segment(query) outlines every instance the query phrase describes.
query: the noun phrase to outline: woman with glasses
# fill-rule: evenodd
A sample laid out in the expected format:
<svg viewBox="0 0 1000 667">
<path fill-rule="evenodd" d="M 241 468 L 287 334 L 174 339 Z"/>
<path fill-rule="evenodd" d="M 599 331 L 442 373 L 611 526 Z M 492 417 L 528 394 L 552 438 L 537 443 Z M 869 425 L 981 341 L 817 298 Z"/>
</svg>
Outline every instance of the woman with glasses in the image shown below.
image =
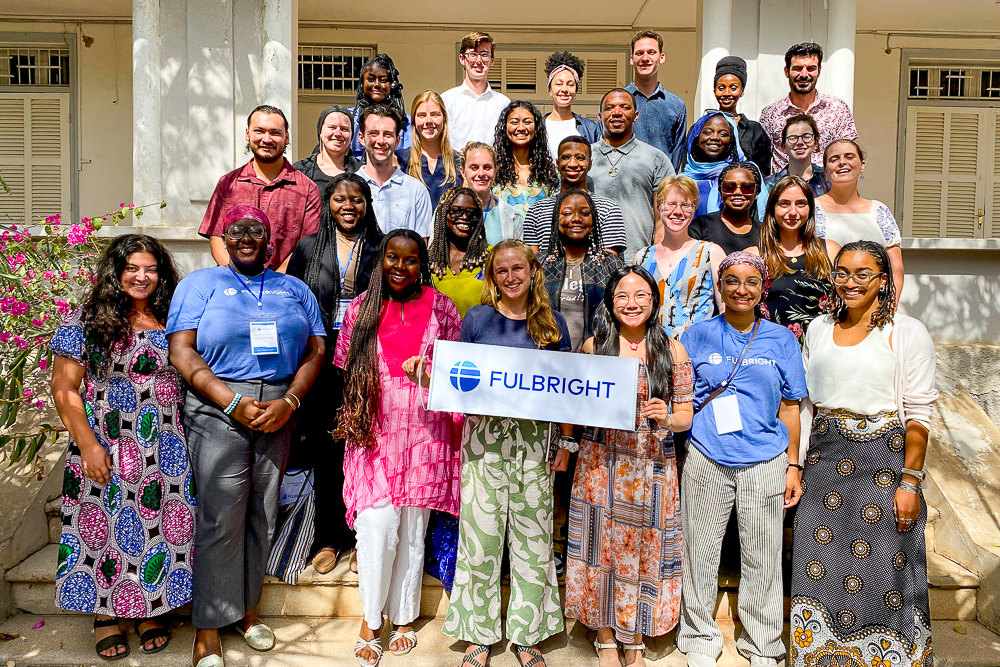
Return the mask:
<svg viewBox="0 0 1000 667">
<path fill-rule="evenodd" d="M 455 305 L 461 317 L 472 307 L 481 303 L 485 260 L 490 247 L 487 243 L 482 208 L 475 192 L 466 187 L 459 187 L 446 192 L 436 210 L 429 256 L 430 270 L 434 288 L 449 297 Z"/>
<path fill-rule="evenodd" d="M 799 114 L 788 118 L 782 131 L 782 144 L 789 161 L 785 168 L 765 178 L 765 184 L 770 188 L 783 177 L 790 174 L 804 179 L 809 185 L 815 198 L 825 194 L 829 189 L 829 182 L 822 167 L 815 165 L 812 161 L 812 156 L 819 147 L 819 131 L 815 120 L 809 114 Z"/>
<path fill-rule="evenodd" d="M 553 102 L 553 109 L 544 119 L 548 140 L 548 148 L 553 160 L 557 160 L 560 142 L 567 137 L 580 135 L 587 139 L 590 144 L 600 139 L 602 132 L 596 122 L 580 116 L 572 111 L 572 104 L 580 90 L 580 82 L 585 70 L 584 60 L 566 51 L 554 53 L 547 58 L 544 68 L 548 81 L 548 93 Z"/>
<path fill-rule="evenodd" d="M 739 143 L 745 155 L 758 166 L 764 176 L 771 173 L 771 142 L 766 132 L 760 124 L 739 113 L 736 108 L 739 100 L 743 95 L 747 81 L 747 65 L 744 59 L 737 56 L 725 56 L 717 62 L 714 85 L 714 94 L 721 111 L 735 118 L 739 135 Z"/>
<path fill-rule="evenodd" d="M 654 198 L 659 215 L 658 234 L 662 234 L 662 241 L 637 253 L 635 263 L 645 269 L 656 282 L 660 306 L 657 314 L 661 326 L 668 337 L 677 338 L 690 326 L 712 317 L 716 309 L 723 310 L 723 305 L 715 276 L 726 253 L 717 243 L 693 239 L 689 231 L 698 202 L 697 184 L 689 176 L 667 176 L 658 187 Z"/>
<path fill-rule="evenodd" d="M 920 489 L 933 404 L 938 395 L 935 385 L 935 346 L 921 322 L 896 312 L 890 257 L 881 242 L 862 241 L 845 244 L 836 256 L 832 276 L 834 287 L 829 314 L 816 319 L 808 330 L 803 351 L 809 395 L 804 416 L 811 419 L 811 431 L 804 434 L 803 496 L 795 519 L 788 664 L 799 666 L 821 664 L 828 655 L 842 655 L 874 664 L 933 664 L 928 598 L 925 537 L 926 507 Z"/>
<path fill-rule="evenodd" d="M 514 207 L 524 215 L 534 202 L 547 197 L 559 188 L 559 176 L 549 151 L 546 128 L 538 109 L 528 101 L 516 100 L 508 105 L 501 114 L 496 127 L 494 146 L 497 159 L 495 193 L 499 199 Z"/>
<path fill-rule="evenodd" d="M 719 275 L 725 310 L 721 315 L 690 327 L 680 338 L 692 361 L 695 381 L 694 413 L 681 486 L 684 541 L 684 564 L 681 619 L 676 642 L 692 667 L 713 667 L 722 650 L 723 638 L 714 617 L 722 540 L 734 508 L 738 519 L 741 562 L 738 608 L 744 631 L 737 641 L 737 651 L 753 665 L 774 667 L 783 655 L 782 530 L 784 510 L 797 504 L 801 493 L 799 456 L 799 402 L 807 393 L 799 344 L 788 329 L 760 317 L 759 307 L 771 284 L 765 262 L 754 253 L 736 252 L 722 260 Z"/>
<path fill-rule="evenodd" d="M 635 430 L 586 429 L 581 441 L 572 494 L 570 515 L 580 518 L 570 524 L 565 608 L 566 615 L 597 631 L 596 647 L 600 667 L 619 667 L 618 641 L 623 644 L 625 665 L 642 664 L 643 636 L 659 636 L 670 632 L 678 622 L 682 576 L 680 500 L 672 431 L 684 431 L 691 425 L 693 389 L 691 365 L 682 344 L 666 336 L 659 324 L 659 291 L 652 277 L 642 267 L 633 266 L 616 269 L 607 283 L 595 335 L 584 342 L 583 353 L 640 359 Z"/>
<path fill-rule="evenodd" d="M 722 206 L 719 210 L 696 217 L 691 224 L 689 233 L 693 238 L 718 244 L 727 254 L 759 246 L 760 222 L 757 213 L 759 203 L 767 199 L 767 192 L 761 189 L 762 179 L 756 165 L 751 162 L 733 162 L 720 171 L 718 178 L 718 191 L 721 197 Z"/>
<path fill-rule="evenodd" d="M 291 445 L 292 416 L 319 374 L 325 351 L 323 320 L 316 298 L 303 281 L 265 268 L 273 249 L 268 217 L 258 208 L 242 205 L 229 209 L 222 223 L 229 264 L 195 271 L 181 280 L 171 302 L 167 324 L 170 360 L 188 383 L 183 419 L 198 497 L 194 551 L 192 624 L 197 628 L 193 656 L 194 667 L 223 667 L 219 628 L 234 624 L 249 646 L 259 651 L 274 648 L 274 633 L 257 615 L 267 557 L 276 527 L 280 478 Z"/>
</svg>

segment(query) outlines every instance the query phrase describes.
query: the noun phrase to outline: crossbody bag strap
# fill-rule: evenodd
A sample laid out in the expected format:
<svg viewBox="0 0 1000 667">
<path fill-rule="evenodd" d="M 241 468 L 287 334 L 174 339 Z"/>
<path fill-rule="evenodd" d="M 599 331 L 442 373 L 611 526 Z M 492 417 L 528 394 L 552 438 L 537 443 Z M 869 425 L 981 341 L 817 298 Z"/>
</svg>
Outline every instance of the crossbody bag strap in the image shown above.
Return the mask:
<svg viewBox="0 0 1000 667">
<path fill-rule="evenodd" d="M 754 326 L 749 340 L 737 359 L 734 365 L 734 369 L 730 377 L 721 385 L 711 392 L 705 401 L 694 411 L 693 415 L 696 415 L 704 409 L 711 401 L 722 393 L 729 385 L 731 381 L 735 376 L 746 353 L 749 349 L 756 334 L 760 327 L 758 319 Z"/>
</svg>

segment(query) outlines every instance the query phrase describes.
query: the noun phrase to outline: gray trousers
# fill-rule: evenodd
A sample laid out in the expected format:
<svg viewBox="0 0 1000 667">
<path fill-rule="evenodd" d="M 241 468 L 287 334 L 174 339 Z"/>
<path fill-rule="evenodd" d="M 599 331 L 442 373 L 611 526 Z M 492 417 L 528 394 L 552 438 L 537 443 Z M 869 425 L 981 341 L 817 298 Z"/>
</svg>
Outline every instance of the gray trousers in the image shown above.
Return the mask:
<svg viewBox="0 0 1000 667">
<path fill-rule="evenodd" d="M 197 628 L 210 629 L 223 627 L 242 619 L 246 611 L 256 607 L 260 599 L 266 562 L 276 527 L 281 473 L 290 448 L 292 419 L 279 431 L 267 434 L 249 430 L 234 419 L 223 414 L 222 409 L 193 390 L 188 390 L 185 402 L 184 423 L 197 492 L 197 517 L 194 547 L 192 624 Z M 289 383 L 271 384 L 260 381 L 226 382 L 227 386 L 245 396 L 264 401 L 281 398 Z"/>
<path fill-rule="evenodd" d="M 695 652 L 718 658 L 723 649 L 723 637 L 714 617 L 722 543 L 728 521 L 735 503 L 738 522 L 741 558 L 741 571 L 738 595 L 738 611 L 744 630 L 737 642 L 737 651 L 745 657 L 758 656 L 780 659 L 785 652 L 783 641 L 782 530 L 785 483 L 788 460 L 784 453 L 768 461 L 742 468 L 727 468 L 709 459 L 691 443 L 684 466 L 681 491 L 684 543 L 684 568 L 680 622 L 676 640 L 677 647 L 683 653 Z"/>
</svg>

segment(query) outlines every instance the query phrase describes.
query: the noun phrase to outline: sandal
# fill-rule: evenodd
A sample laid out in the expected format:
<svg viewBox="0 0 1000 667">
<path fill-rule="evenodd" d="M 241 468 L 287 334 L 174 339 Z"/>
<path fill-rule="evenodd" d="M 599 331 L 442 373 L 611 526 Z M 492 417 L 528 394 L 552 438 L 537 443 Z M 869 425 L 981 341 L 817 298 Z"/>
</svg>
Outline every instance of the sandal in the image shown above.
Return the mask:
<svg viewBox="0 0 1000 667">
<path fill-rule="evenodd" d="M 540 665 L 546 667 L 546 663 L 540 653 L 532 647 L 519 645 L 514 644 L 514 646 L 518 660 L 522 667 L 533 667 L 536 665 Z M 527 653 L 532 656 L 527 662 L 523 662 L 520 653 Z"/>
<path fill-rule="evenodd" d="M 614 650 L 617 657 L 618 653 L 618 644 L 614 641 L 610 643 L 601 643 L 599 639 L 595 639 L 593 643 L 599 659 L 600 659 L 600 650 Z M 619 659 L 620 662 L 620 656 Z"/>
<path fill-rule="evenodd" d="M 401 639 L 408 639 L 411 643 L 407 648 L 400 650 L 389 650 L 393 655 L 400 656 L 407 655 L 417 644 L 417 636 L 415 631 L 411 629 L 411 630 L 404 632 L 400 632 L 396 630 L 392 630 L 390 633 L 390 647 L 395 642 Z"/>
<path fill-rule="evenodd" d="M 470 665 L 473 667 L 488 667 L 491 659 L 491 645 L 476 644 L 477 648 L 464 656 L 460 667 L 466 665 Z M 486 657 L 485 662 L 481 665 L 473 659 L 482 654 L 482 653 L 486 653 Z"/>
<path fill-rule="evenodd" d="M 645 643 L 641 642 L 637 644 L 622 644 L 623 651 L 638 651 L 643 656 L 646 649 Z"/>
<path fill-rule="evenodd" d="M 100 628 L 115 626 L 119 626 L 119 633 L 110 635 L 98 641 L 95 645 L 95 651 L 100 658 L 107 660 L 117 660 L 128 656 L 130 652 L 127 640 L 125 633 L 120 631 L 119 619 L 115 618 L 100 620 L 95 617 L 93 628 L 96 630 Z M 102 652 L 112 648 L 116 648 L 124 645 L 125 652 L 114 655 L 103 655 Z"/>
<path fill-rule="evenodd" d="M 159 623 L 159 621 L 149 618 L 144 619 L 136 619 L 135 624 L 135 630 L 139 634 L 141 651 L 146 654 L 153 654 L 163 650 L 168 646 L 171 635 L 170 631 L 166 628 L 161 626 L 148 629 L 144 632 L 140 632 L 140 628 L 144 623 L 153 622 Z M 168 640 L 161 645 L 156 646 L 155 640 L 162 637 Z M 154 648 L 147 650 L 146 646 L 148 642 L 153 642 Z"/>
<path fill-rule="evenodd" d="M 365 641 L 359 636 L 354 648 L 354 654 L 360 667 L 374 667 L 379 664 L 383 651 L 380 641 L 379 633 L 375 631 L 375 635 L 372 640 Z M 361 658 L 359 654 L 364 648 L 368 648 L 376 654 L 376 659 L 374 663 L 369 662 Z"/>
</svg>

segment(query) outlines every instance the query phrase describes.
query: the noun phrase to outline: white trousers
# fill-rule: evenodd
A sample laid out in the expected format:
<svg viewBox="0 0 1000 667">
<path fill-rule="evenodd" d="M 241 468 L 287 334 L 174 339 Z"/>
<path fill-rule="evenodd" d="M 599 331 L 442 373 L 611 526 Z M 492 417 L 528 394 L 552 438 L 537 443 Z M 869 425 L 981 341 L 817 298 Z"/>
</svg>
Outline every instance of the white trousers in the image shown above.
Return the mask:
<svg viewBox="0 0 1000 667">
<path fill-rule="evenodd" d="M 424 543 L 430 509 L 384 505 L 362 510 L 355 519 L 359 589 L 364 618 L 370 629 L 377 631 L 382 625 L 384 613 L 394 625 L 408 625 L 419 616 L 424 562 Z"/>
</svg>

